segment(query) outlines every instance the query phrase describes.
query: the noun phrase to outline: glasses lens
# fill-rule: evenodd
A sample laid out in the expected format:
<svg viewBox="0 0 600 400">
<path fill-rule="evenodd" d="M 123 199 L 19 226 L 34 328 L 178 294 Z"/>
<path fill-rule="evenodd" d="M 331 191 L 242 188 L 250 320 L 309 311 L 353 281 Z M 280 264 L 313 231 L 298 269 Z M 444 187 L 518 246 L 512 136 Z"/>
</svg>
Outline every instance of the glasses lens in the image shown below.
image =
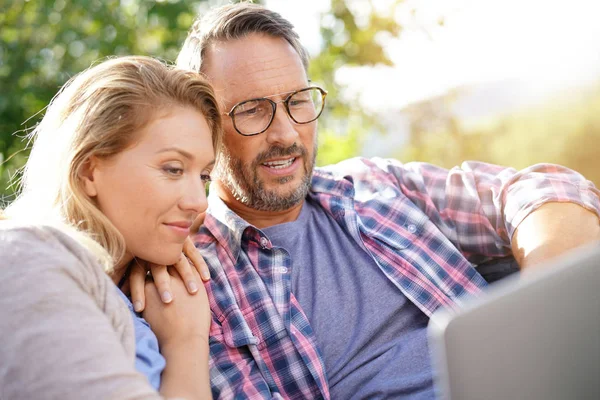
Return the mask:
<svg viewBox="0 0 600 400">
<path fill-rule="evenodd" d="M 315 120 L 320 114 L 324 105 L 322 93 L 318 88 L 310 88 L 298 92 L 289 98 L 288 102 L 288 106 L 290 114 L 295 121 L 299 123 L 306 123 Z"/>
<path fill-rule="evenodd" d="M 235 126 L 239 132 L 245 135 L 253 135 L 266 129 L 271 120 L 273 112 L 273 106 L 265 99 L 260 100 L 251 100 L 238 104 L 233 110 L 232 115 Z"/>
</svg>

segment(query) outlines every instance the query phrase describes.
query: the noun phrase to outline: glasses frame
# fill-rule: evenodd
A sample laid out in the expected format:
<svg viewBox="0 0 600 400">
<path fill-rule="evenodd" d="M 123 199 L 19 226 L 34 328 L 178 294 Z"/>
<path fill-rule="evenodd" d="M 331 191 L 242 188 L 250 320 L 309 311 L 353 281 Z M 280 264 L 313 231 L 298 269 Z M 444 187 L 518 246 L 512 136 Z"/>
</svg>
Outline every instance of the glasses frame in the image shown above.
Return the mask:
<svg viewBox="0 0 600 400">
<path fill-rule="evenodd" d="M 243 136 L 256 136 L 268 130 L 274 119 L 278 104 L 283 103 L 288 116 L 297 124 L 308 124 L 318 119 L 324 110 L 325 104 L 325 99 L 328 93 L 327 91 L 317 86 L 310 86 L 289 93 L 283 100 L 276 102 L 268 98 L 286 94 L 286 92 L 273 95 L 245 100 L 234 105 L 229 112 L 224 114 L 230 117 L 237 133 Z M 261 101 L 266 99 L 270 104 L 272 108 L 272 114 L 270 120 L 264 129 L 258 132 L 250 134 L 242 133 L 238 128 L 235 121 L 235 116 L 233 113 L 236 107 L 252 101 Z M 314 119 L 304 122 L 299 122 L 291 115 L 289 107 L 289 100 L 295 95 L 304 91 L 312 90 L 317 89 L 321 94 L 322 105 L 321 109 Z"/>
</svg>

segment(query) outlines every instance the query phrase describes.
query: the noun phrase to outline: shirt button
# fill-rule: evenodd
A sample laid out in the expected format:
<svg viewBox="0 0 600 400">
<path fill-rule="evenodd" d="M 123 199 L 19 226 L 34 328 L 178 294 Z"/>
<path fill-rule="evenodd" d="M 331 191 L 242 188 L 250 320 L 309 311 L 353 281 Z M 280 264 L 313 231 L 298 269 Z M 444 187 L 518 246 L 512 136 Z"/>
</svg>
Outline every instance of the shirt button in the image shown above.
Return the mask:
<svg viewBox="0 0 600 400">
<path fill-rule="evenodd" d="M 411 233 L 415 233 L 417 231 L 417 227 L 413 224 L 409 224 L 407 227 L 408 231 Z"/>
<path fill-rule="evenodd" d="M 260 244 L 263 249 L 267 247 L 268 245 L 268 239 L 264 237 L 261 237 L 260 240 Z"/>
<path fill-rule="evenodd" d="M 288 272 L 288 268 L 286 267 L 279 267 L 278 266 L 277 271 L 282 274 L 286 274 Z"/>
</svg>

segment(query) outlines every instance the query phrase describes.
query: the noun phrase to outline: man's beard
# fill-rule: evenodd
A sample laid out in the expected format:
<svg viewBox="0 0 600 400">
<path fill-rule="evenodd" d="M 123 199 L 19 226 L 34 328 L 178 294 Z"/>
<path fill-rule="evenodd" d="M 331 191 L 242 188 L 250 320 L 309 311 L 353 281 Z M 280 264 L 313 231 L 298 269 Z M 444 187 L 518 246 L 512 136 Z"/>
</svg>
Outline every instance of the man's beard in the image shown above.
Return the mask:
<svg viewBox="0 0 600 400">
<path fill-rule="evenodd" d="M 300 203 L 306 196 L 310 187 L 317 151 L 316 140 L 311 159 L 308 159 L 308 152 L 304 146 L 299 146 L 295 143 L 287 148 L 276 146 L 271 147 L 267 151 L 260 153 L 250 165 L 244 165 L 239 158 L 234 158 L 228 150 L 223 146 L 216 170 L 219 179 L 238 201 L 251 208 L 261 211 L 285 211 Z M 302 157 L 303 163 L 304 175 L 300 184 L 289 193 L 282 195 L 275 191 L 266 190 L 264 183 L 258 176 L 258 169 L 262 163 L 272 157 L 292 156 Z M 278 178 L 278 182 L 281 186 L 294 178 L 290 176 Z"/>
</svg>

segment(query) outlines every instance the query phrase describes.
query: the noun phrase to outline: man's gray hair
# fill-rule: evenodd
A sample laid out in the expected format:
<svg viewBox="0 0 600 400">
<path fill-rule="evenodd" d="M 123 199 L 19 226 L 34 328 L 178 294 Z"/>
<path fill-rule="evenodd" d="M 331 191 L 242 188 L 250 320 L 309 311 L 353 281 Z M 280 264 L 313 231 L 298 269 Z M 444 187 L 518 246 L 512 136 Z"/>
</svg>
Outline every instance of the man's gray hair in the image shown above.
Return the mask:
<svg viewBox="0 0 600 400">
<path fill-rule="evenodd" d="M 299 55 L 305 69 L 308 69 L 308 54 L 300 42 L 298 34 L 294 30 L 294 26 L 279 14 L 265 8 L 265 7 L 247 2 L 235 4 L 228 4 L 211 10 L 201 18 L 198 16 L 191 28 L 177 59 L 177 66 L 184 69 L 198 72 L 202 70 L 207 47 L 214 42 L 221 42 L 243 38 L 254 33 L 266 34 L 270 36 L 287 40 Z"/>
</svg>

